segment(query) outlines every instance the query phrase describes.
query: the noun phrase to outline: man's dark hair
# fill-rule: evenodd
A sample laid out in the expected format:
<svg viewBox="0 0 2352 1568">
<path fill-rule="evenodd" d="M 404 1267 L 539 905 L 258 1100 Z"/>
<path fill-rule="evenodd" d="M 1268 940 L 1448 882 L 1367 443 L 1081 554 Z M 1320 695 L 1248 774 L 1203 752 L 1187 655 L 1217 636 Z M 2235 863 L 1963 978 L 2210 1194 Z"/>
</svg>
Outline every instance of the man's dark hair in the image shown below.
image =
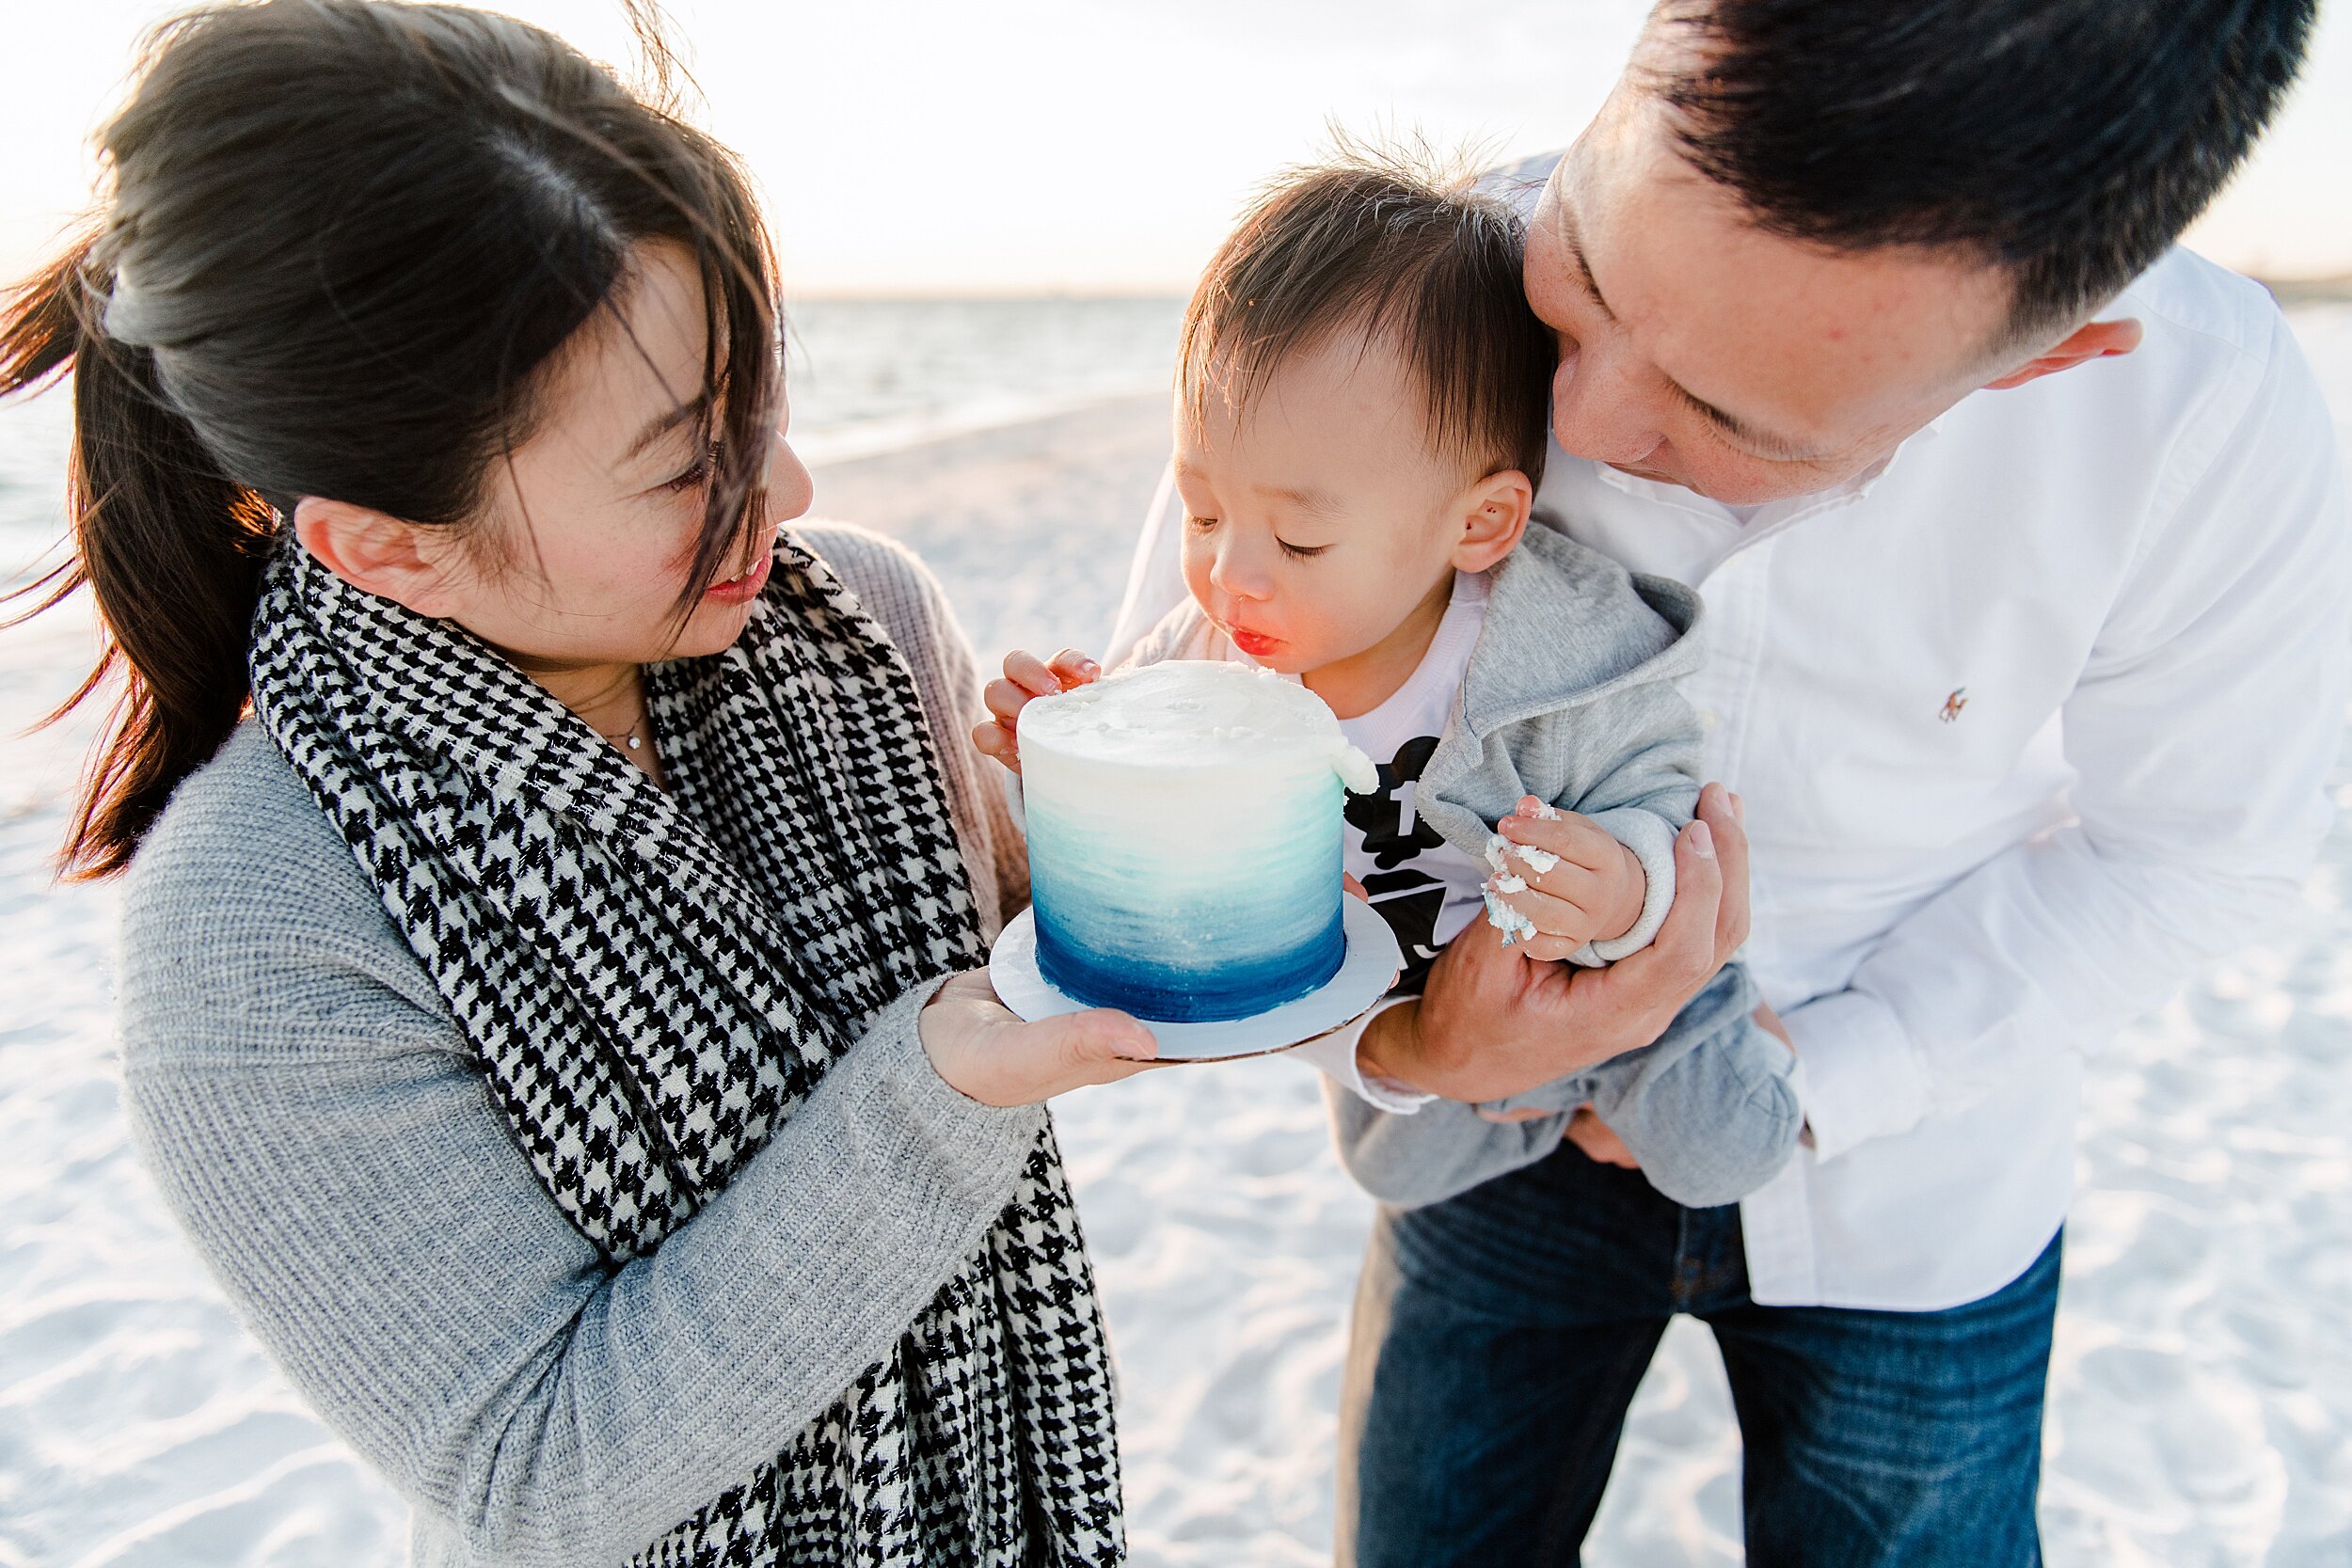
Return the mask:
<svg viewBox="0 0 2352 1568">
<path fill-rule="evenodd" d="M 2004 347 L 2022 345 L 2073 326 L 2159 258 L 2234 172 L 2281 99 L 2304 55 L 2317 0 L 1669 0 L 1656 18 L 1670 47 L 1651 56 L 1652 84 L 1678 113 L 1684 154 L 1703 173 L 1737 194 L 1768 231 L 1851 250 L 1899 245 L 1977 250 L 2011 272 L 2016 294 Z"/>
<path fill-rule="evenodd" d="M 1393 341 L 1425 393 L 1425 427 L 1437 453 L 1481 464 L 1488 473 L 1516 468 L 1539 483 L 1548 442 L 1549 385 L 1557 363 L 1557 344 L 1528 306 L 1521 278 L 1523 224 L 1511 208 L 1405 155 L 1371 154 L 1345 144 L 1338 160 L 1283 175 L 1263 192 L 1211 261 L 1187 308 L 1179 362 L 1184 413 L 1198 422 L 1214 395 L 1246 407 L 1284 358 L 1349 327 Z"/>
</svg>

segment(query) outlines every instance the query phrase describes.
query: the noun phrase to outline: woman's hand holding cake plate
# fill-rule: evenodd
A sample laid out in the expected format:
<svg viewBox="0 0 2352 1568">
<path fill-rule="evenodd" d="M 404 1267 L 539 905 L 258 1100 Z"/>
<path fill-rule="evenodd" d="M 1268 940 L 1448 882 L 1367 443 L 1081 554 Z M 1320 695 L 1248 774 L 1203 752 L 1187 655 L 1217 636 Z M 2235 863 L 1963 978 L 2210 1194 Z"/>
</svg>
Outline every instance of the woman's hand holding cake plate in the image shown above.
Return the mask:
<svg viewBox="0 0 2352 1568">
<path fill-rule="evenodd" d="M 949 977 L 918 1017 L 918 1035 L 939 1078 L 969 1099 L 1000 1107 L 1037 1103 L 1075 1088 L 1118 1081 L 1155 1066 L 1157 1043 L 1150 1030 L 1128 1014 L 1103 1007 L 1025 1023 L 999 1001 L 985 971 L 975 971 Z"/>
</svg>

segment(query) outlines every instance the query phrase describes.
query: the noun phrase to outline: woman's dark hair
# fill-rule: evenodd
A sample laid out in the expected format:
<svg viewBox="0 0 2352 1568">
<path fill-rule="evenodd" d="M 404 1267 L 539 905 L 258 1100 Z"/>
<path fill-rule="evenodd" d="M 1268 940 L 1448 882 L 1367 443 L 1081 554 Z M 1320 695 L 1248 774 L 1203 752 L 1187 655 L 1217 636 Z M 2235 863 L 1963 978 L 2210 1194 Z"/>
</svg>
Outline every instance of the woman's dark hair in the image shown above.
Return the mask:
<svg viewBox="0 0 2352 1568">
<path fill-rule="evenodd" d="M 1765 230 L 1848 250 L 1907 245 L 1973 250 L 2011 272 L 2015 296 L 2004 348 L 2071 328 L 2158 259 L 2232 176 L 2285 95 L 2308 47 L 2318 0 L 1667 0 L 1658 21 L 1689 44 L 1651 66 L 1649 86 L 1680 113 L 1682 150 L 1699 171 L 1736 193 Z"/>
<path fill-rule="evenodd" d="M 1522 281 L 1523 224 L 1510 205 L 1436 167 L 1423 153 L 1371 150 L 1343 137 L 1333 161 L 1292 170 L 1267 186 L 1212 260 L 1191 299 L 1182 329 L 1179 364 L 1185 415 L 1198 424 L 1213 393 L 1241 408 L 1255 397 L 1282 359 L 1348 326 L 1392 341 L 1422 387 L 1426 429 L 1437 452 L 1482 465 L 1488 473 L 1515 468 L 1539 483 L 1548 448 L 1549 390 L 1557 361 L 1557 344 L 1527 303 Z"/>
<path fill-rule="evenodd" d="M 123 697 L 87 773 L 63 857 L 68 875 L 103 876 L 121 869 L 178 784 L 215 753 L 245 711 L 248 641 L 262 570 L 300 497 L 333 498 L 421 524 L 455 525 L 479 513 L 494 464 L 528 437 L 555 353 L 630 282 L 633 246 L 666 240 L 693 253 L 705 287 L 709 372 L 704 393 L 716 463 L 686 600 L 697 597 L 745 537 L 781 388 L 772 254 L 746 181 L 726 151 L 595 64 L 546 31 L 482 10 L 369 0 L 268 0 L 210 7 L 166 23 L 148 39 L 133 100 L 98 138 L 110 187 L 87 236 L 0 305 L 0 397 L 72 373 L 75 422 L 69 489 L 72 556 L 29 590 L 37 614 L 87 585 L 109 637 L 104 656 L 60 716 L 119 673 Z M 648 10 L 632 8 L 665 86 L 669 61 Z"/>
</svg>

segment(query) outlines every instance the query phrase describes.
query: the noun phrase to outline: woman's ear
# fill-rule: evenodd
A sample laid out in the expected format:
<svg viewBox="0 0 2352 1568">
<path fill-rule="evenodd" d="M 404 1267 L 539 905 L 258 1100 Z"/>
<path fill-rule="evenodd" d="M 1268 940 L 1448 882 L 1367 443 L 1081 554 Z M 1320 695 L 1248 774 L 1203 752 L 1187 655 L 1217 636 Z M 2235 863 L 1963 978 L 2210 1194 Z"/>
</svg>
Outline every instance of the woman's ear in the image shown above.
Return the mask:
<svg viewBox="0 0 2352 1568">
<path fill-rule="evenodd" d="M 1478 573 L 1493 566 L 1517 546 L 1527 528 L 1534 491 L 1526 475 L 1515 469 L 1502 471 L 1476 482 L 1456 503 L 1462 527 L 1452 556 L 1452 564 L 1460 572 Z"/>
<path fill-rule="evenodd" d="M 344 502 L 306 496 L 295 504 L 293 525 L 296 539 L 310 555 L 340 578 L 364 592 L 393 601 L 418 613 L 438 619 L 449 614 L 453 597 L 446 567 L 446 530 L 423 528 L 375 510 Z"/>
</svg>

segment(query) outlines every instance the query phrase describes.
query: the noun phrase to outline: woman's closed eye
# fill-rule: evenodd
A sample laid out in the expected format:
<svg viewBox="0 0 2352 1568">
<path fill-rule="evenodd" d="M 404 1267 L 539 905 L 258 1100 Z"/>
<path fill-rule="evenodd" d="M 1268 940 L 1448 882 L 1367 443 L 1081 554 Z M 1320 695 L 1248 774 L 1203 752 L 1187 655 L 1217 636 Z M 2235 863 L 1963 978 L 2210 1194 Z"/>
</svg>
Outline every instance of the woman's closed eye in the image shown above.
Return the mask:
<svg viewBox="0 0 2352 1568">
<path fill-rule="evenodd" d="M 683 472 L 663 483 L 661 488 L 673 494 L 682 493 L 699 486 L 707 480 L 717 460 L 719 449 L 716 443 L 706 448 L 691 467 Z"/>
</svg>

